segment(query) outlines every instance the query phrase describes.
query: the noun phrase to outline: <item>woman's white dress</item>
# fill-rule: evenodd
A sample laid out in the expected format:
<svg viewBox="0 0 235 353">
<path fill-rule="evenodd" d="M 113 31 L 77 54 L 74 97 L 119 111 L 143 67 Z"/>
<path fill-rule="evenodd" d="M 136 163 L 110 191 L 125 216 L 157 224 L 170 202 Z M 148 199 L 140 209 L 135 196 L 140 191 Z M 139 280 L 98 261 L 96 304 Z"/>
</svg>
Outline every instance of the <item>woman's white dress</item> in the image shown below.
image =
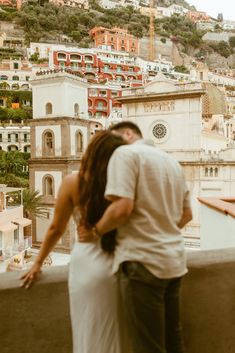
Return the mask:
<svg viewBox="0 0 235 353">
<path fill-rule="evenodd" d="M 72 325 L 73 339 L 73 353 L 130 353 L 129 344 L 126 338 L 125 320 L 122 317 L 122 311 L 120 307 L 119 293 L 117 283 L 117 278 L 111 273 L 113 260 L 112 256 L 104 252 L 101 248 L 99 242 L 95 243 L 82 243 L 76 242 L 72 251 L 69 276 L 70 312 Z"/>
</svg>

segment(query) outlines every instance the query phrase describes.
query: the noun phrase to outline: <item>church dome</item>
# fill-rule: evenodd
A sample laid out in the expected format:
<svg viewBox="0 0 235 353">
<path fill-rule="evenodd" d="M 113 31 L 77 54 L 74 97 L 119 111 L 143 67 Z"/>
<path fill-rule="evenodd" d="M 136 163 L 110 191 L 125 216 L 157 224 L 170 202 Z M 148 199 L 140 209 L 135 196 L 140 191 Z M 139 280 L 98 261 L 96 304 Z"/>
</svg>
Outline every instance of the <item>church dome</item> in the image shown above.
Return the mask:
<svg viewBox="0 0 235 353">
<path fill-rule="evenodd" d="M 209 118 L 213 115 L 221 114 L 224 115 L 226 114 L 226 102 L 225 93 L 220 89 L 214 85 L 210 83 L 206 82 L 202 82 L 202 86 L 205 90 L 205 94 L 202 97 L 202 111 L 203 117 L 208 118 Z"/>
</svg>

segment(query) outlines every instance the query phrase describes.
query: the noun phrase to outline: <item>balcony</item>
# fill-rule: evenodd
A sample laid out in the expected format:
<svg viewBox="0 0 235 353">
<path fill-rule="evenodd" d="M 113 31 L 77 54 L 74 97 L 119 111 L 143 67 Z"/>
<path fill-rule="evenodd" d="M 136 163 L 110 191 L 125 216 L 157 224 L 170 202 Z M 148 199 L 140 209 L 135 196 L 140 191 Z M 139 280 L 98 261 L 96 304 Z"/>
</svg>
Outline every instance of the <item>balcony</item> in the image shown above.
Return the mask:
<svg viewBox="0 0 235 353">
<path fill-rule="evenodd" d="M 106 98 L 107 96 L 107 92 L 105 91 L 100 91 L 98 95 L 98 97 L 102 97 Z"/>
<path fill-rule="evenodd" d="M 107 111 L 107 106 L 97 106 L 94 108 L 98 111 Z"/>
<path fill-rule="evenodd" d="M 70 61 L 73 62 L 81 62 L 82 61 L 82 57 L 80 55 L 72 54 L 70 56 Z"/>
<path fill-rule="evenodd" d="M 86 72 L 92 72 L 96 73 L 97 72 L 97 68 L 89 67 L 83 67 L 83 71 Z"/>
<path fill-rule="evenodd" d="M 0 323 L 1 353 L 72 353 L 71 330 L 69 316 L 69 306 L 67 286 L 68 267 L 53 267 L 44 270 L 40 280 L 33 288 L 28 291 L 19 287 L 19 272 L 4 273 L 0 275 L 0 306 L 1 318 Z M 232 275 L 235 270 L 235 248 L 223 250 L 197 251 L 188 254 L 188 261 L 189 273 L 184 279 L 182 291 L 182 320 L 187 353 L 233 353 L 235 349 L 234 331 L 235 327 L 235 312 L 234 299 L 235 283 Z"/>
<path fill-rule="evenodd" d="M 58 61 L 66 61 L 67 59 L 67 55 L 63 53 L 58 53 L 57 58 Z"/>
<path fill-rule="evenodd" d="M 84 62 L 87 63 L 93 63 L 94 61 L 93 57 L 88 56 L 84 56 Z"/>
</svg>

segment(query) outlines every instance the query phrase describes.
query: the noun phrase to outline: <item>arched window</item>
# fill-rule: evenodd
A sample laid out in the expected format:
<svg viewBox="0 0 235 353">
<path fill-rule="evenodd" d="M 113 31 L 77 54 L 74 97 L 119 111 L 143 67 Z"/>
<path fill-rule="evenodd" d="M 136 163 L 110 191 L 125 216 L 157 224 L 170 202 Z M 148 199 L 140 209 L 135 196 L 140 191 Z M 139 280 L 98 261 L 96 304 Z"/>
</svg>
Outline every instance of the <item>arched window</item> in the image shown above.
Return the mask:
<svg viewBox="0 0 235 353">
<path fill-rule="evenodd" d="M 76 136 L 76 154 L 78 154 L 82 152 L 83 152 L 83 135 L 81 131 L 77 131 Z"/>
<path fill-rule="evenodd" d="M 213 168 L 211 166 L 210 171 L 210 177 L 213 177 Z"/>
<path fill-rule="evenodd" d="M 64 53 L 58 53 L 58 59 L 66 60 L 66 54 Z"/>
<path fill-rule="evenodd" d="M 54 134 L 50 131 L 45 131 L 43 135 L 43 155 L 46 156 L 53 156 L 54 154 Z"/>
<path fill-rule="evenodd" d="M 16 84 L 12 84 L 12 90 L 19 90 L 20 87 L 18 83 L 14 83 Z"/>
<path fill-rule="evenodd" d="M 79 114 L 79 105 L 80 104 L 76 103 L 74 105 L 74 116 L 78 116 Z"/>
<path fill-rule="evenodd" d="M 46 175 L 45 177 L 44 175 L 43 182 L 43 195 L 46 196 L 54 196 L 54 180 L 52 176 L 50 175 Z"/>
<path fill-rule="evenodd" d="M 14 145 L 9 145 L 8 144 L 7 149 L 9 152 L 12 151 L 18 151 L 18 146 Z"/>
<path fill-rule="evenodd" d="M 24 148 L 24 152 L 26 153 L 30 153 L 30 145 L 25 145 Z"/>
<path fill-rule="evenodd" d="M 217 177 L 218 177 L 218 170 L 217 166 L 214 170 L 214 176 Z"/>
<path fill-rule="evenodd" d="M 93 62 L 93 56 L 89 55 L 85 55 L 84 57 L 84 61 L 87 62 Z"/>
<path fill-rule="evenodd" d="M 71 54 L 70 56 L 70 60 L 82 61 L 81 60 L 81 55 L 77 54 Z"/>
<path fill-rule="evenodd" d="M 208 168 L 206 166 L 205 171 L 205 177 L 208 177 Z"/>
<path fill-rule="evenodd" d="M 22 90 L 29 90 L 29 85 L 27 84 L 23 84 L 21 87 Z"/>
<path fill-rule="evenodd" d="M 52 114 L 52 105 L 49 101 L 47 104 L 46 102 L 46 115 Z"/>
</svg>

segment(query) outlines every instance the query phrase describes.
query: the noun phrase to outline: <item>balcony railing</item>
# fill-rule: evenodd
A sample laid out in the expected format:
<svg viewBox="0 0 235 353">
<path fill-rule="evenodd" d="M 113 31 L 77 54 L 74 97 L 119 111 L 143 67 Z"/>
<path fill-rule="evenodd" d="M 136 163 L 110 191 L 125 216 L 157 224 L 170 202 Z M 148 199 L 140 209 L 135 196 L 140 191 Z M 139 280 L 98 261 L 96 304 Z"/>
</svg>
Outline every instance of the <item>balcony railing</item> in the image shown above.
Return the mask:
<svg viewBox="0 0 235 353">
<path fill-rule="evenodd" d="M 99 111 L 107 111 L 107 106 L 96 106 L 95 109 Z"/>
<path fill-rule="evenodd" d="M 93 63 L 94 61 L 95 60 L 91 59 L 84 57 L 84 62 L 87 63 Z"/>
<path fill-rule="evenodd" d="M 71 58 L 70 56 L 70 62 L 82 62 L 82 58 Z"/>
<path fill-rule="evenodd" d="M 83 71 L 88 72 L 97 72 L 97 68 L 92 68 L 94 67 L 91 68 L 83 67 Z"/>
<path fill-rule="evenodd" d="M 19 272 L 0 274 L 0 308 L 1 318 L 0 323 L 1 353 L 72 353 L 71 326 L 69 316 L 68 283 L 67 285 L 68 268 L 59 266 L 44 269 L 40 279 L 29 291 L 19 287 Z M 235 327 L 234 320 L 235 315 L 234 296 L 235 287 L 234 279 L 231 274 L 235 272 L 235 248 L 229 249 L 206 251 L 195 251 L 188 254 L 188 262 L 189 274 L 183 279 L 181 308 L 183 329 L 186 352 L 193 353 L 233 353 L 235 349 L 234 331 Z"/>
</svg>

